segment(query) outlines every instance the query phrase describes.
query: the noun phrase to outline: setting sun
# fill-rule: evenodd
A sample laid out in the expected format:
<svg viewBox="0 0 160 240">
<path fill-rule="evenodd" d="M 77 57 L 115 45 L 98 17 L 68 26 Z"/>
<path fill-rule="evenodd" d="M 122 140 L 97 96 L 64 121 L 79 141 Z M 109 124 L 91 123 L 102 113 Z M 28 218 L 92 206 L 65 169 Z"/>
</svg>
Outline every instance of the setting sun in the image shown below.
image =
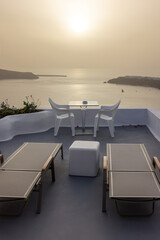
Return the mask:
<svg viewBox="0 0 160 240">
<path fill-rule="evenodd" d="M 93 12 L 90 11 L 89 3 L 85 2 L 81 2 L 81 3 L 73 1 L 71 1 L 66 7 L 66 14 L 68 26 L 68 29 L 73 32 L 71 33 L 81 34 L 85 33 L 91 29 L 91 23 L 93 19 Z"/>
<path fill-rule="evenodd" d="M 84 16 L 76 16 L 74 17 L 73 17 L 70 19 L 70 23 L 69 23 L 71 30 L 75 31 L 73 32 L 80 34 L 78 33 L 83 33 L 87 31 L 89 28 L 89 24 L 87 20 Z"/>
</svg>

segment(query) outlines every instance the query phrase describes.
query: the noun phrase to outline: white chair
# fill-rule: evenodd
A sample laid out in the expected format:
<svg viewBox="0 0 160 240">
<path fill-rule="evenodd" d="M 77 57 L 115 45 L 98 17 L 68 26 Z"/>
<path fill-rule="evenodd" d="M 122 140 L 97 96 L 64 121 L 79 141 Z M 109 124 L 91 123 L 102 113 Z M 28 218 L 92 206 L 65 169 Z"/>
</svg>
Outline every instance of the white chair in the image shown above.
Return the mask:
<svg viewBox="0 0 160 240">
<path fill-rule="evenodd" d="M 108 122 L 109 130 L 112 138 L 113 136 L 114 138 L 114 131 L 115 133 L 114 124 L 114 118 L 117 110 L 119 106 L 121 101 L 118 101 L 115 105 L 111 106 L 101 106 L 101 108 L 98 113 L 95 117 L 94 130 L 94 137 L 96 137 L 96 134 L 99 127 L 99 123 L 100 119 L 106 120 Z"/>
<path fill-rule="evenodd" d="M 54 132 L 54 136 L 57 136 L 60 125 L 62 120 L 68 118 L 69 118 L 71 126 L 72 134 L 72 136 L 75 136 L 75 120 L 74 115 L 70 110 L 68 105 L 59 105 L 55 103 L 49 98 L 48 100 L 55 114 L 55 123 Z"/>
</svg>

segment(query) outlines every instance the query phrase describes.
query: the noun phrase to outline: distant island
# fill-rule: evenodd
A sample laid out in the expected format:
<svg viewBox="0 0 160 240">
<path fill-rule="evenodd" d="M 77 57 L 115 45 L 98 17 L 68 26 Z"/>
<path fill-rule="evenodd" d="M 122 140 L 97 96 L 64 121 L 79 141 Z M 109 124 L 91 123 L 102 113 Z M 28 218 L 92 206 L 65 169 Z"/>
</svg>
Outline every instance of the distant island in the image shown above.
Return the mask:
<svg viewBox="0 0 160 240">
<path fill-rule="evenodd" d="M 160 89 L 160 78 L 152 77 L 135 76 L 122 76 L 124 77 L 120 77 L 108 80 L 107 82 L 113 84 L 130 85 L 134 86 L 138 86 L 149 87 L 156 88 Z M 106 83 L 105 81 L 104 83 Z"/>
<path fill-rule="evenodd" d="M 0 69 L 0 80 L 9 79 L 38 79 L 39 77 L 31 72 L 23 72 L 15 71 Z"/>
<path fill-rule="evenodd" d="M 41 77 L 67 77 L 67 75 L 59 74 L 39 74 L 36 76 Z"/>
</svg>

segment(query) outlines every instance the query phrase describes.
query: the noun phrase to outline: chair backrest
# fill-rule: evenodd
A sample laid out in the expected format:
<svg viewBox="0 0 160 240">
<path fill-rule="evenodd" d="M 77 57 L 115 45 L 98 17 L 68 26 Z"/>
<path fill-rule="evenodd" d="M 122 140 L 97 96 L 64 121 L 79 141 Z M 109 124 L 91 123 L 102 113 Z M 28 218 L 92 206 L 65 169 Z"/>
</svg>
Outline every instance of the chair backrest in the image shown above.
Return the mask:
<svg viewBox="0 0 160 240">
<path fill-rule="evenodd" d="M 121 102 L 121 100 L 119 100 L 115 105 L 111 106 L 101 106 L 101 108 L 99 112 L 99 117 L 101 114 L 110 116 L 113 118 L 114 118 L 117 110 Z"/>
<path fill-rule="evenodd" d="M 53 110 L 57 116 L 63 114 L 69 113 L 69 106 L 67 105 L 61 105 L 57 104 L 54 102 L 53 101 L 50 97 L 48 100 Z"/>
</svg>

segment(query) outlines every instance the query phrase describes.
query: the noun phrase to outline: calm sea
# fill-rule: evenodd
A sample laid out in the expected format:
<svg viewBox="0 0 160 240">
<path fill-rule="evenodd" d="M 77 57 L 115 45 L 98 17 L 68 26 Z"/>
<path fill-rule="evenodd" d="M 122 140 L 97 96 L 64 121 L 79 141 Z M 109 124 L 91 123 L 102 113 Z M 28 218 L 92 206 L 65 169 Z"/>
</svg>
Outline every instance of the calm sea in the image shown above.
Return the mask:
<svg viewBox="0 0 160 240">
<path fill-rule="evenodd" d="M 0 80 L 0 102 L 5 101 L 3 100 L 8 99 L 9 104 L 12 106 L 21 107 L 23 102 L 26 96 L 32 95 L 35 101 L 40 100 L 39 108 L 50 108 L 48 101 L 49 96 L 56 102 L 62 104 L 66 104 L 70 101 L 75 100 L 97 100 L 100 105 L 111 105 L 116 103 L 120 98 L 122 101 L 120 107 L 127 107 L 131 108 L 138 107 L 144 107 L 155 108 L 160 110 L 160 90 L 152 88 L 132 86 L 119 85 L 104 83 L 110 79 L 121 75 L 116 75 L 110 74 L 107 70 L 97 69 L 59 69 L 48 72 L 48 74 L 61 75 L 66 75 L 66 77 L 58 76 L 55 77 L 51 76 L 49 77 L 45 76 L 35 80 Z M 40 72 L 33 72 L 36 74 L 45 74 L 39 71 Z"/>
</svg>

